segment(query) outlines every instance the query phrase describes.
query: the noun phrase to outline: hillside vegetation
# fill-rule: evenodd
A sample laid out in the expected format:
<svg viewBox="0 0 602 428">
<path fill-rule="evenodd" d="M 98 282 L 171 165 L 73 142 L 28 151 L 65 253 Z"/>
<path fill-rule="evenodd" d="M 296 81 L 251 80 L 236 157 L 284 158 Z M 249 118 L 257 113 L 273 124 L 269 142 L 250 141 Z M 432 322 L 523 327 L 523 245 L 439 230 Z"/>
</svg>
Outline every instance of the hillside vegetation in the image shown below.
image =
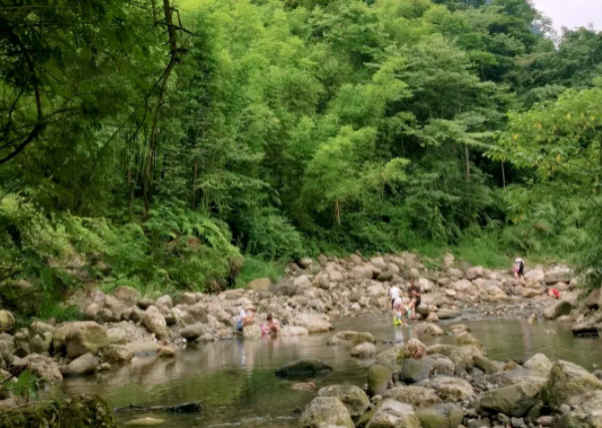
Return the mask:
<svg viewBox="0 0 602 428">
<path fill-rule="evenodd" d="M 434 256 L 454 246 L 461 256 L 494 266 L 517 254 L 575 261 L 589 273 L 591 284 L 600 286 L 602 247 L 600 180 L 602 164 L 602 35 L 586 27 L 553 35 L 550 22 L 526 0 L 283 0 L 54 0 L 28 0 L 0 11 L 0 295 L 3 307 L 26 306 L 23 311 L 35 315 L 85 283 L 109 288 L 124 284 L 160 290 L 202 290 L 234 286 L 242 268 L 246 279 L 265 270 L 264 260 L 287 260 L 324 251 L 344 253 L 417 249 Z"/>
</svg>

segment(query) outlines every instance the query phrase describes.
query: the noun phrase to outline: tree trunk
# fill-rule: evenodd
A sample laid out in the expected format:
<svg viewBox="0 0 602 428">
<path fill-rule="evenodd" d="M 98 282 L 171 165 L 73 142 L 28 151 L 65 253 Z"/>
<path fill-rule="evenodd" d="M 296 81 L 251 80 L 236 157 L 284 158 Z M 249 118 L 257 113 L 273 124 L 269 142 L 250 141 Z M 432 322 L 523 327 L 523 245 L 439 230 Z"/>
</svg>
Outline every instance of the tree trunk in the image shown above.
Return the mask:
<svg viewBox="0 0 602 428">
<path fill-rule="evenodd" d="M 150 211 L 150 202 L 153 171 L 153 167 L 156 151 L 158 131 L 158 125 L 168 80 L 175 66 L 180 60 L 180 52 L 177 46 L 177 30 L 173 23 L 173 11 L 169 0 L 163 0 L 163 4 L 165 17 L 165 21 L 168 30 L 170 50 L 170 61 L 163 74 L 158 100 L 153 119 L 149 141 L 148 150 L 146 155 L 143 173 L 143 189 L 144 211 L 144 219 L 148 218 Z"/>
<path fill-rule="evenodd" d="M 132 175 L 131 166 L 128 167 L 127 175 L 128 197 L 128 208 L 131 218 L 133 218 L 133 209 L 134 191 L 133 180 Z"/>
<path fill-rule="evenodd" d="M 469 150 L 467 145 L 464 145 L 464 178 L 467 182 L 470 178 L 470 171 L 469 154 Z"/>
<path fill-rule="evenodd" d="M 340 211 L 339 198 L 337 197 L 335 201 L 335 218 L 338 226 L 339 225 L 341 224 L 340 219 Z"/>
<path fill-rule="evenodd" d="M 504 161 L 502 161 L 501 164 L 502 179 L 503 183 L 503 188 L 506 188 L 506 181 L 505 172 Z"/>
</svg>

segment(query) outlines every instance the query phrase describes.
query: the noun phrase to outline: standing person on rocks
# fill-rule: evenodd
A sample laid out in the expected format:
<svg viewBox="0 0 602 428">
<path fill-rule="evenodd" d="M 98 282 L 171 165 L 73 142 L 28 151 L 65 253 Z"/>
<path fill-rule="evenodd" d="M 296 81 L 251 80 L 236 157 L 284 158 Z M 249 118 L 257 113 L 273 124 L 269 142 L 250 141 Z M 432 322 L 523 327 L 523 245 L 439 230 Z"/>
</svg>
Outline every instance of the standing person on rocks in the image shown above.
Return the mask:
<svg viewBox="0 0 602 428">
<path fill-rule="evenodd" d="M 394 315 L 393 322 L 394 326 L 402 326 L 403 324 L 402 312 L 403 304 L 402 298 L 398 296 L 394 300 L 393 307 L 394 311 Z"/>
<path fill-rule="evenodd" d="M 416 308 L 420 305 L 421 299 L 421 292 L 420 288 L 417 284 L 415 279 L 410 279 L 410 286 L 408 289 L 408 293 L 410 300 L 408 307 L 406 308 L 409 318 L 415 320 L 416 318 Z"/>
<path fill-rule="evenodd" d="M 391 304 L 391 308 L 394 309 L 395 305 L 395 300 L 401 296 L 401 289 L 396 285 L 392 285 L 390 289 Z"/>
<path fill-rule="evenodd" d="M 514 265 L 514 269 L 515 279 L 519 280 L 520 279 L 524 279 L 524 262 L 522 258 L 518 257 L 516 257 Z"/>
<path fill-rule="evenodd" d="M 244 327 L 255 324 L 254 323 L 254 316 L 253 309 L 254 308 L 250 307 L 245 308 L 247 309 L 241 308 L 238 319 L 237 324 L 237 328 L 238 332 L 242 332 L 244 328 Z"/>
</svg>

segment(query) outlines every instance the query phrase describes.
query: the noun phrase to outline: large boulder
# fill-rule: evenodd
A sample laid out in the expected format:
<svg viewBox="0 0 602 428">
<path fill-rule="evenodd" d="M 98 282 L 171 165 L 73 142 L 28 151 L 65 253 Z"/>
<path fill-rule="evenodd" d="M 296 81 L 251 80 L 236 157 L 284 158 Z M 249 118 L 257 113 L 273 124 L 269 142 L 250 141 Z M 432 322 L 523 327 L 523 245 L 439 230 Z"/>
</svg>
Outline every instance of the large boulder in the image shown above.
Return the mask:
<svg viewBox="0 0 602 428">
<path fill-rule="evenodd" d="M 262 334 L 261 329 L 258 324 L 255 324 L 244 327 L 242 334 L 243 339 L 248 340 L 255 340 L 260 339 Z"/>
<path fill-rule="evenodd" d="M 459 310 L 454 308 L 450 308 L 444 307 L 445 308 L 440 308 L 438 312 L 437 313 L 439 319 L 442 320 L 451 319 L 456 318 L 462 315 L 462 312 Z"/>
<path fill-rule="evenodd" d="M 456 428 L 461 424 L 464 417 L 463 409 L 451 403 L 443 403 L 424 409 L 420 409 L 416 410 L 416 415 L 420 422 L 421 428 Z"/>
<path fill-rule="evenodd" d="M 159 298 L 156 302 L 157 306 L 164 306 L 170 309 L 174 308 L 174 303 L 172 297 L 169 295 L 163 295 L 163 296 Z"/>
<path fill-rule="evenodd" d="M 427 355 L 438 354 L 444 355 L 448 357 L 450 357 L 453 351 L 458 348 L 457 346 L 448 344 L 436 344 L 428 347 L 427 348 Z"/>
<path fill-rule="evenodd" d="M 73 376 L 77 376 L 87 374 L 91 374 L 95 372 L 99 367 L 99 362 L 97 358 L 91 353 L 87 353 L 71 361 L 63 371 L 63 375 Z"/>
<path fill-rule="evenodd" d="M 37 354 L 32 354 L 20 359 L 15 359 L 10 368 L 11 374 L 17 376 L 25 370 L 29 370 L 39 378 L 47 382 L 56 383 L 62 382 L 63 378 L 58 364 L 54 359 Z"/>
<path fill-rule="evenodd" d="M 53 336 L 52 332 L 45 332 L 43 333 L 38 333 L 34 335 L 31 339 L 29 343 L 29 347 L 31 352 L 40 354 L 45 352 L 49 352 L 52 344 Z"/>
<path fill-rule="evenodd" d="M 351 428 L 355 427 L 348 410 L 342 402 L 337 397 L 324 396 L 320 396 L 312 400 L 303 413 L 299 423 L 299 428 L 324 428 L 328 426 L 333 426 Z"/>
<path fill-rule="evenodd" d="M 524 363 L 523 368 L 533 371 L 545 377 L 549 375 L 553 365 L 546 355 L 539 353 L 533 356 L 528 360 Z"/>
<path fill-rule="evenodd" d="M 602 308 L 602 289 L 599 288 L 592 291 L 588 296 L 583 303 L 583 307 L 589 310 L 597 310 Z"/>
<path fill-rule="evenodd" d="M 575 364 L 564 361 L 558 361 L 552 367 L 548 381 L 544 388 L 543 397 L 546 404 L 552 409 L 558 411 L 563 404 L 567 404 L 574 407 L 580 406 L 602 391 L 602 381 L 592 374 L 583 368 Z"/>
<path fill-rule="evenodd" d="M 10 330 L 14 325 L 15 319 L 12 313 L 6 310 L 0 310 L 0 332 L 4 332 Z"/>
<path fill-rule="evenodd" d="M 206 330 L 205 325 L 198 323 L 194 324 L 188 325 L 181 330 L 180 333 L 181 337 L 185 339 L 189 342 L 196 340 L 204 334 Z"/>
<path fill-rule="evenodd" d="M 573 304 L 569 301 L 565 300 L 561 300 L 557 302 L 556 301 L 555 305 L 545 310 L 543 314 L 545 318 L 550 319 L 556 319 L 561 316 L 570 314 L 573 308 Z"/>
<path fill-rule="evenodd" d="M 481 350 L 473 345 L 467 345 L 463 346 L 460 346 L 451 351 L 450 358 L 456 366 L 466 370 L 472 369 L 474 366 L 474 357 L 482 355 Z"/>
<path fill-rule="evenodd" d="M 458 402 L 466 400 L 475 395 L 475 392 L 470 383 L 463 379 L 449 376 L 437 376 L 420 384 L 422 385 L 434 389 L 438 396 L 445 402 Z"/>
<path fill-rule="evenodd" d="M 321 360 L 311 358 L 294 361 L 283 366 L 275 372 L 277 376 L 284 377 L 309 376 L 313 376 L 321 374 L 326 374 L 332 372 L 332 367 Z"/>
<path fill-rule="evenodd" d="M 508 416 L 515 417 L 521 417 L 527 414 L 528 411 L 540 401 L 540 397 L 541 387 L 536 384 L 525 382 L 510 385 L 483 393 L 480 399 L 480 405 L 482 409 L 492 412 L 498 413 L 502 413 Z"/>
<path fill-rule="evenodd" d="M 384 393 L 387 389 L 388 385 L 392 378 L 392 371 L 387 367 L 383 365 L 378 364 L 371 367 L 368 371 L 367 379 L 368 387 L 368 394 L 372 396 L 375 395 Z"/>
<path fill-rule="evenodd" d="M 401 402 L 409 404 L 416 409 L 429 407 L 442 402 L 441 400 L 434 390 L 428 388 L 417 386 L 400 386 L 387 390 L 382 394 L 383 398 L 391 398 Z"/>
<path fill-rule="evenodd" d="M 123 303 L 125 307 L 130 307 L 135 305 L 137 301 L 141 298 L 141 293 L 137 290 L 133 288 L 126 286 L 119 286 L 114 290 L 113 295 L 115 297 Z"/>
<path fill-rule="evenodd" d="M 250 290 L 261 291 L 265 290 L 269 290 L 272 284 L 270 278 L 259 278 L 253 280 L 247 284 L 246 288 Z"/>
<path fill-rule="evenodd" d="M 547 284 L 554 284 L 560 282 L 567 282 L 567 283 L 571 280 L 572 274 L 572 269 L 565 267 L 558 267 L 552 269 L 545 272 L 545 279 L 544 279 Z"/>
<path fill-rule="evenodd" d="M 444 331 L 440 327 L 434 324 L 430 323 L 421 323 L 416 326 L 416 331 L 418 335 L 425 338 L 434 337 L 444 336 Z"/>
<path fill-rule="evenodd" d="M 471 345 L 478 349 L 481 353 L 483 350 L 483 348 L 481 343 L 473 336 L 468 332 L 462 332 L 456 336 L 456 343 L 459 347 L 469 345 Z"/>
<path fill-rule="evenodd" d="M 416 383 L 429 378 L 431 366 L 426 361 L 422 360 L 416 360 L 412 358 L 408 358 L 403 361 L 402 369 L 400 375 L 400 380 L 406 383 Z"/>
<path fill-rule="evenodd" d="M 372 343 L 363 343 L 356 346 L 352 349 L 350 355 L 355 358 L 365 359 L 374 358 L 377 352 L 377 348 Z"/>
<path fill-rule="evenodd" d="M 129 362 L 134 356 L 133 352 L 126 346 L 117 344 L 112 344 L 104 348 L 99 351 L 99 354 L 102 360 L 111 364 L 121 364 Z"/>
<path fill-rule="evenodd" d="M 152 305 L 147 308 L 144 313 L 142 320 L 143 325 L 152 333 L 159 339 L 164 339 L 169 336 L 169 332 L 167 328 L 167 323 L 163 315 L 160 310 L 157 306 Z"/>
<path fill-rule="evenodd" d="M 327 345 L 339 345 L 351 347 L 366 342 L 371 343 L 375 343 L 375 340 L 372 334 L 368 332 L 342 331 L 337 333 L 332 337 L 328 340 Z"/>
<path fill-rule="evenodd" d="M 294 318 L 290 324 L 303 327 L 308 330 L 310 334 L 327 332 L 333 330 L 334 328 L 330 323 L 327 316 L 323 315 L 307 314 L 297 314 Z"/>
<path fill-rule="evenodd" d="M 473 356 L 473 361 L 476 367 L 486 373 L 489 374 L 495 373 L 498 369 L 498 365 L 496 363 L 481 355 Z"/>
<path fill-rule="evenodd" d="M 477 267 L 472 267 L 467 269 L 465 275 L 467 279 L 472 280 L 479 278 L 482 278 L 484 275 L 484 268 L 481 266 L 475 266 Z"/>
<path fill-rule="evenodd" d="M 378 407 L 373 416 L 366 426 L 366 428 L 421 428 L 419 421 L 410 405 L 396 401 L 392 399 L 387 399 Z"/>
<path fill-rule="evenodd" d="M 545 274 L 542 268 L 535 268 L 525 273 L 525 280 L 530 282 L 539 283 L 544 282 L 545 280 Z"/>
<path fill-rule="evenodd" d="M 406 358 L 410 356 L 408 349 L 404 346 L 394 346 L 396 347 L 389 348 L 379 353 L 376 358 L 377 363 L 392 367 L 398 367 L 401 362 Z"/>
<path fill-rule="evenodd" d="M 85 321 L 65 325 L 56 331 L 53 338 L 53 345 L 56 352 L 65 346 L 68 358 L 76 358 L 87 353 L 95 354 L 100 349 L 109 345 L 110 341 L 106 329 L 95 322 L 91 321 Z"/>
<path fill-rule="evenodd" d="M 359 387 L 352 385 L 332 385 L 321 388 L 318 393 L 318 396 L 323 397 L 337 397 L 347 408 L 351 417 L 353 418 L 357 418 L 364 414 L 370 405 L 370 401 L 366 393 Z"/>
</svg>

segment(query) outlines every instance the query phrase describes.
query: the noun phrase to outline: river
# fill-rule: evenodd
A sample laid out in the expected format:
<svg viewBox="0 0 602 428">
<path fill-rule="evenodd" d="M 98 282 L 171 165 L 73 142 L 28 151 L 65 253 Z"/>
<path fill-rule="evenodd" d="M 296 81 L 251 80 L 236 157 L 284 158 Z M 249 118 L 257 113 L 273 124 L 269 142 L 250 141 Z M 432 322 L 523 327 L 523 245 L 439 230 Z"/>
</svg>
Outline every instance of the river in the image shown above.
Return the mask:
<svg viewBox="0 0 602 428">
<path fill-rule="evenodd" d="M 160 427 L 178 428 L 239 426 L 244 427 L 295 427 L 303 407 L 315 396 L 320 387 L 331 384 L 348 383 L 361 386 L 365 381 L 367 368 L 374 362 L 354 359 L 349 356 L 349 350 L 341 347 L 328 347 L 326 343 L 331 334 L 297 338 L 270 338 L 244 342 L 237 339 L 206 344 L 190 345 L 172 360 L 156 360 L 151 357 L 138 358 L 132 363 L 121 368 L 93 376 L 66 379 L 60 387 L 64 395 L 95 394 L 107 399 L 112 406 L 119 407 L 133 404 L 146 406 L 179 404 L 203 399 L 203 413 L 193 415 L 145 414 L 117 414 L 120 422 L 140 417 L 150 416 L 167 420 Z M 562 359 L 574 362 L 590 370 L 602 362 L 602 339 L 574 339 L 569 327 L 554 322 L 531 324 L 524 320 L 497 320 L 461 321 L 470 327 L 473 335 L 485 345 L 489 359 L 505 360 L 517 357 L 529 357 L 541 351 L 552 360 Z M 334 323 L 336 330 L 370 331 L 377 340 L 377 348 L 383 349 L 413 337 L 412 328 L 393 328 L 389 318 L 375 317 L 360 317 L 340 320 Z M 276 369 L 286 363 L 304 357 L 317 357 L 332 365 L 335 371 L 329 376 L 312 379 L 317 387 L 316 392 L 297 391 L 291 390 L 292 383 L 311 379 L 280 379 L 273 374 Z M 453 337 L 445 336 L 423 341 L 428 345 L 435 343 L 454 343 Z"/>
</svg>

